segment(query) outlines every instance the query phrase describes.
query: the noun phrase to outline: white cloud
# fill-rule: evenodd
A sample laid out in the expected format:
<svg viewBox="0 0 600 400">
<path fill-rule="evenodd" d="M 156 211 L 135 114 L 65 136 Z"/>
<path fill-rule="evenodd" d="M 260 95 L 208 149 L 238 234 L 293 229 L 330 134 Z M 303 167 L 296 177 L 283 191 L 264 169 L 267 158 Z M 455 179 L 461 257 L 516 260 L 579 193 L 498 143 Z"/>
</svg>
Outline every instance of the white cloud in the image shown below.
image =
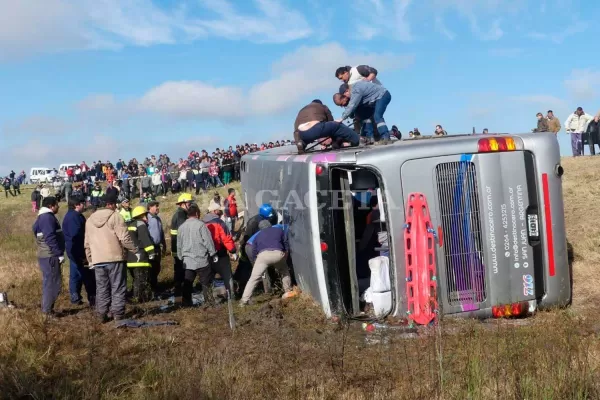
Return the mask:
<svg viewBox="0 0 600 400">
<path fill-rule="evenodd" d="M 435 27 L 438 32 L 445 36 L 450 40 L 454 40 L 456 36 L 456 34 L 447 28 L 444 21 L 443 17 L 440 15 L 436 15 L 435 20 Z"/>
<path fill-rule="evenodd" d="M 591 69 L 576 69 L 571 72 L 569 77 L 564 81 L 564 85 L 575 100 L 583 101 L 595 98 L 600 85 L 600 71 Z"/>
<path fill-rule="evenodd" d="M 384 0 L 355 0 L 352 6 L 354 12 L 357 16 L 356 28 L 356 38 L 362 40 L 368 40 L 384 34 L 389 38 L 405 42 L 409 42 L 414 39 L 407 16 L 408 10 L 413 0 L 392 0 L 388 3 L 383 3 Z"/>
<path fill-rule="evenodd" d="M 535 40 L 550 41 L 557 44 L 561 44 L 568 38 L 575 35 L 585 32 L 589 28 L 589 24 L 584 21 L 577 21 L 570 25 L 566 28 L 559 31 L 555 31 L 551 33 L 543 33 L 535 31 L 531 32 L 527 34 L 528 37 Z"/>
<path fill-rule="evenodd" d="M 238 117 L 244 115 L 243 93 L 239 88 L 231 87 L 215 87 L 199 81 L 171 81 L 162 84 L 150 90 L 137 101 L 138 110 L 158 113 L 177 117 L 212 118 Z"/>
<path fill-rule="evenodd" d="M 251 16 L 239 14 L 228 1 L 199 0 L 205 7 L 217 14 L 219 18 L 210 20 L 195 20 L 194 24 L 217 36 L 235 40 L 246 39 L 259 42 L 284 43 L 309 36 L 312 32 L 311 28 L 302 14 L 285 6 L 280 0 L 254 0 L 257 7 L 261 12 L 260 16 Z"/>
<path fill-rule="evenodd" d="M 53 117 L 42 115 L 33 115 L 20 120 L 10 121 L 4 124 L 1 131 L 3 136 L 21 135 L 46 136 L 53 136 L 65 134 L 72 129 L 72 125 L 60 119 Z"/>
<path fill-rule="evenodd" d="M 502 57 L 511 58 L 524 55 L 526 51 L 522 48 L 494 48 L 488 50 L 488 54 L 491 56 L 496 57 Z"/>
<path fill-rule="evenodd" d="M 214 36 L 258 42 L 284 43 L 312 35 L 312 29 L 302 14 L 275 0 L 254 0 L 255 12 L 248 14 L 238 13 L 231 4 L 224 0 L 216 2 L 206 0 L 190 3 L 183 0 L 178 0 L 177 5 L 168 9 L 158 6 L 159 0 L 43 0 L 43 8 L 38 0 L 0 0 L 0 62 L 24 57 L 39 53 L 52 53 L 73 50 L 98 49 L 118 49 L 128 45 L 147 46 L 158 44 L 169 44 Z M 217 14 L 217 18 L 209 19 L 193 17 L 196 13 L 205 17 L 207 9 Z"/>
<path fill-rule="evenodd" d="M 107 94 L 90 96 L 77 104 L 78 108 L 89 113 L 101 113 L 105 118 L 113 114 L 123 116 L 148 112 L 171 117 L 233 122 L 237 118 L 252 116 L 265 116 L 288 110 L 295 106 L 300 106 L 299 102 L 305 97 L 328 90 L 333 93 L 340 84 L 333 75 L 338 66 L 368 64 L 374 66 L 381 73 L 406 67 L 413 62 L 413 56 L 387 53 L 350 53 L 337 43 L 328 43 L 317 47 L 301 46 L 295 51 L 286 55 L 272 65 L 271 78 L 257 83 L 245 91 L 238 87 L 228 86 L 217 87 L 201 81 L 168 81 L 149 90 L 139 98 L 132 98 L 119 102 L 111 95 Z"/>
<path fill-rule="evenodd" d="M 535 106 L 542 107 L 542 110 L 538 112 L 543 112 L 548 109 L 567 109 L 568 105 L 566 101 L 559 98 L 555 96 L 549 95 L 521 95 L 519 96 L 514 96 L 508 99 L 509 103 L 510 102 L 514 101 Z"/>
</svg>

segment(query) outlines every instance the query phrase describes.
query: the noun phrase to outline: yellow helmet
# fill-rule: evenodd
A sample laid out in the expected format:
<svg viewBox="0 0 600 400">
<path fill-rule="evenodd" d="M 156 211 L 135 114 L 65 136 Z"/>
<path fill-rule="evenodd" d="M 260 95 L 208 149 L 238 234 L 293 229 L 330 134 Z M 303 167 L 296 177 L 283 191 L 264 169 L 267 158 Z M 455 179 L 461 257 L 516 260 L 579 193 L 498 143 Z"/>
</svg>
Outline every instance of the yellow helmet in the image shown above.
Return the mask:
<svg viewBox="0 0 600 400">
<path fill-rule="evenodd" d="M 176 204 L 179 204 L 193 201 L 193 198 L 191 194 L 189 193 L 184 193 L 179 196 L 177 201 Z"/>
<path fill-rule="evenodd" d="M 131 214 L 131 217 L 134 218 L 141 216 L 146 214 L 147 212 L 146 208 L 143 206 L 138 206 L 134 208 Z"/>
</svg>

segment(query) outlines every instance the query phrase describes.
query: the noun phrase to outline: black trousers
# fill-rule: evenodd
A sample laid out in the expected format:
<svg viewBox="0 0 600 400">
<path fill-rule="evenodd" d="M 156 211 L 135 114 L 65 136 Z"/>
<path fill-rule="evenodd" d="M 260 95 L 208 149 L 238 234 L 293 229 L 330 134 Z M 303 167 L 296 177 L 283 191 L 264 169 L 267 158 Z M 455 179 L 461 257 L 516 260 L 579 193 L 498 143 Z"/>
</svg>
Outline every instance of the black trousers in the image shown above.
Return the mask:
<svg viewBox="0 0 600 400">
<path fill-rule="evenodd" d="M 150 286 L 154 293 L 157 293 L 158 281 L 158 277 L 161 271 L 161 264 L 162 250 L 159 243 L 159 245 L 155 245 L 155 258 L 150 261 L 151 265 L 151 268 L 149 272 L 149 280 Z"/>
<path fill-rule="evenodd" d="M 210 304 L 214 304 L 214 298 L 211 284 L 214 276 L 214 272 L 211 267 L 207 267 L 194 270 L 185 269 L 184 278 L 182 294 L 182 301 L 183 305 L 190 306 L 193 304 L 192 299 L 192 294 L 194 282 L 197 276 L 201 284 L 205 303 Z"/>
<path fill-rule="evenodd" d="M 178 297 L 182 295 L 182 286 L 185 278 L 184 275 L 185 269 L 184 271 L 183 261 L 174 256 L 174 297 Z"/>
</svg>

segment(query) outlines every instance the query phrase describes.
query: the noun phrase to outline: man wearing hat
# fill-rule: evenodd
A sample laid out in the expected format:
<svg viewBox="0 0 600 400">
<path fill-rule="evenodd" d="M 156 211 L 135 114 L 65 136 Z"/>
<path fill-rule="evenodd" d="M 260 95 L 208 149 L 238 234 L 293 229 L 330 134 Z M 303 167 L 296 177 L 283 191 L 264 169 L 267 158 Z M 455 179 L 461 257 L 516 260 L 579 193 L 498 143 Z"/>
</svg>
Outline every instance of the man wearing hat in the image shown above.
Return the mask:
<svg viewBox="0 0 600 400">
<path fill-rule="evenodd" d="M 583 111 L 582 107 L 578 107 L 574 113 L 570 115 L 565 124 L 566 133 L 571 135 L 571 139 L 572 153 L 574 157 L 584 155 L 583 139 L 583 135 L 587 130 L 588 124 L 595 118 Z"/>
<path fill-rule="evenodd" d="M 230 259 L 228 253 L 231 254 L 234 261 L 237 260 L 237 248 L 230 232 L 226 224 L 221 218 L 223 212 L 222 207 L 214 203 L 209 206 L 208 213 L 204 216 L 202 220 L 208 228 L 211 234 L 217 254 L 218 260 L 214 266 L 215 271 L 219 274 L 230 294 L 233 295 L 233 284 Z"/>
<path fill-rule="evenodd" d="M 255 287 L 261 281 L 264 274 L 270 266 L 275 267 L 281 276 L 284 291 L 283 300 L 293 296 L 291 284 L 291 278 L 286 261 L 289 253 L 289 245 L 286 232 L 283 228 L 272 226 L 268 220 L 262 220 L 259 224 L 259 232 L 254 239 L 252 246 L 252 253 L 251 258 L 255 260 L 250 278 L 247 283 L 242 296 L 240 306 L 248 305 Z"/>
<path fill-rule="evenodd" d="M 147 222 L 147 209 L 143 206 L 136 206 L 132 212 L 132 219 L 128 226 L 128 230 L 134 243 L 139 248 L 138 252 L 128 251 L 127 258 L 127 267 L 132 272 L 133 278 L 133 298 L 139 302 L 144 302 L 151 299 L 150 271 L 152 262 L 155 258 L 155 247 L 149 232 Z"/>
<path fill-rule="evenodd" d="M 157 285 L 158 287 L 158 276 L 161 270 L 161 257 L 166 254 L 166 245 L 165 234 L 164 234 L 162 221 L 159 215 L 160 209 L 159 210 L 160 204 L 158 201 L 151 201 L 148 205 L 148 212 L 147 216 L 148 220 L 148 228 L 150 236 L 154 245 L 155 255 L 154 259 L 151 262 L 152 267 L 150 271 L 150 285 L 155 295 L 158 295 Z"/>
<path fill-rule="evenodd" d="M 106 322 L 112 317 L 116 320 L 122 319 L 125 313 L 127 283 L 126 272 L 126 251 L 130 251 L 136 255 L 136 260 L 141 258 L 140 251 L 133 241 L 125 223 L 123 219 L 116 210 L 118 199 L 114 194 L 105 195 L 102 199 L 105 204 L 105 208 L 98 210 L 90 216 L 86 224 L 84 245 L 88 262 L 95 272 L 96 282 L 96 310 L 101 321 Z"/>
<path fill-rule="evenodd" d="M 189 207 L 193 202 L 193 196 L 189 193 L 182 193 L 179 197 L 176 203 L 178 207 L 172 217 L 170 228 L 171 246 L 171 252 L 174 258 L 174 284 L 175 282 L 174 293 L 174 297 L 180 297 L 182 293 L 182 287 L 184 279 L 185 270 L 183 265 L 183 261 L 177 256 L 177 244 L 178 228 L 188 219 L 187 211 Z"/>
<path fill-rule="evenodd" d="M 128 224 L 132 219 L 131 208 L 129 199 L 125 197 L 122 197 L 120 201 L 120 208 L 119 213 L 123 218 L 126 224 Z"/>
</svg>

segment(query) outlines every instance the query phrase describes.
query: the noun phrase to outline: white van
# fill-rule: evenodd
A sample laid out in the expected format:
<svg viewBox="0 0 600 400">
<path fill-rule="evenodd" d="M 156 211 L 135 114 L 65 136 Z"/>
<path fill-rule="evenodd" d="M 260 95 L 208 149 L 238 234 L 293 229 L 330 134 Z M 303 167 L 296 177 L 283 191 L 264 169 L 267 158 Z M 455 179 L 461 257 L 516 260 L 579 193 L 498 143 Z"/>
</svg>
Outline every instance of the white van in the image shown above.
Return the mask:
<svg viewBox="0 0 600 400">
<path fill-rule="evenodd" d="M 72 163 L 63 163 L 65 164 L 60 164 L 58 171 L 58 175 L 62 178 L 66 178 L 67 175 L 66 172 L 69 167 L 72 167 L 73 169 L 77 168 L 78 164 Z"/>
<path fill-rule="evenodd" d="M 45 167 L 34 167 L 30 169 L 29 178 L 29 182 L 33 184 L 40 183 L 44 183 L 51 182 L 52 178 L 52 169 Z"/>
</svg>

